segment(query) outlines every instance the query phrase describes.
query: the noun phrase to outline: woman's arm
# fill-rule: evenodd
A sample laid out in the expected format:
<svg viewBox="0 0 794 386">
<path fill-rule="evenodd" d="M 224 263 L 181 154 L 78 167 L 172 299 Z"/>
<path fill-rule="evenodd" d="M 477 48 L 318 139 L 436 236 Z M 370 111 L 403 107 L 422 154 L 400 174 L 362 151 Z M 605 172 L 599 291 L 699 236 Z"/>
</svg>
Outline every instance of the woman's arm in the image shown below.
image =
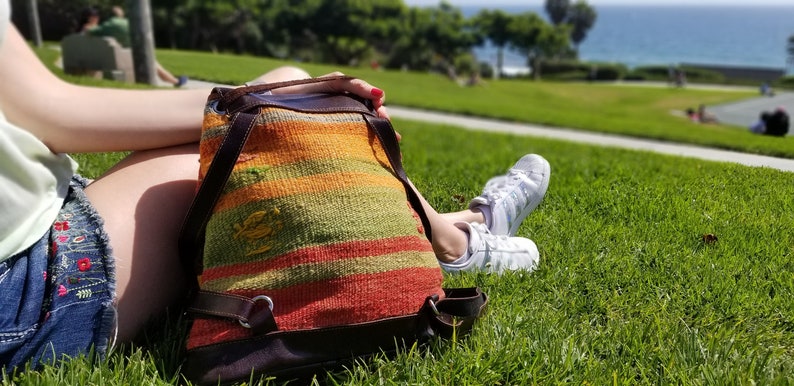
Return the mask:
<svg viewBox="0 0 794 386">
<path fill-rule="evenodd" d="M 53 74 L 42 64 L 16 29 L 11 25 L 0 48 L 0 106 L 9 121 L 37 136 L 54 152 L 86 152 L 153 149 L 199 141 L 204 105 L 210 90 L 126 90 L 78 86 L 64 81 Z M 382 116 L 387 116 L 383 107 L 384 93 L 363 81 L 357 80 L 331 82 L 327 84 L 290 88 L 290 92 L 347 91 L 373 100 Z"/>
<path fill-rule="evenodd" d="M 203 107 L 209 90 L 126 90 L 98 88 L 79 86 L 63 81 L 48 70 L 39 60 L 15 28 L 9 26 L 5 40 L 0 48 L 0 104 L 8 120 L 37 136 L 55 152 L 77 152 L 134 150 L 169 146 L 199 141 Z"/>
</svg>

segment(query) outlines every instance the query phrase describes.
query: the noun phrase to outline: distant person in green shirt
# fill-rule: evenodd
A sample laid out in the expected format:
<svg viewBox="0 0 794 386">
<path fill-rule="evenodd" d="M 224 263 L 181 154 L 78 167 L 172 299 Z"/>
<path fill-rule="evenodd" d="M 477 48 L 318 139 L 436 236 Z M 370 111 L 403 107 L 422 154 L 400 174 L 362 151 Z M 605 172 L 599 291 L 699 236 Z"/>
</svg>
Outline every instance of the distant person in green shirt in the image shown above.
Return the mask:
<svg viewBox="0 0 794 386">
<path fill-rule="evenodd" d="M 121 7 L 115 6 L 112 9 L 113 16 L 95 27 L 89 30 L 90 35 L 112 37 L 118 41 L 123 47 L 129 47 L 130 45 L 129 20 L 124 16 L 124 12 Z"/>
<path fill-rule="evenodd" d="M 94 23 L 91 27 L 92 18 L 88 18 L 88 24 L 83 24 L 83 29 L 91 35 L 95 36 L 110 37 L 114 38 L 122 47 L 130 47 L 130 43 L 129 20 L 125 17 L 124 10 L 119 6 L 112 7 L 113 16 L 100 24 L 98 24 L 98 13 Z M 187 82 L 188 77 L 184 75 L 177 77 L 172 74 L 157 62 L 155 64 L 158 77 L 165 82 L 172 84 L 176 87 L 181 87 Z"/>
</svg>

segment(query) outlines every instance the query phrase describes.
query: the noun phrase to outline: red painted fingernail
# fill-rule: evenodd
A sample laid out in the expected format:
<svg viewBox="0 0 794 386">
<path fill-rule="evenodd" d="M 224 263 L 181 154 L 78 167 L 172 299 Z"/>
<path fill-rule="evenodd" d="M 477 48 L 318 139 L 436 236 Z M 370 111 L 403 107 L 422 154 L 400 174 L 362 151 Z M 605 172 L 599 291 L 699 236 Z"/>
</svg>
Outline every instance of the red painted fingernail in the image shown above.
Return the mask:
<svg viewBox="0 0 794 386">
<path fill-rule="evenodd" d="M 371 95 L 378 98 L 382 97 L 384 94 L 385 93 L 381 90 L 377 88 L 373 88 L 371 91 Z"/>
</svg>

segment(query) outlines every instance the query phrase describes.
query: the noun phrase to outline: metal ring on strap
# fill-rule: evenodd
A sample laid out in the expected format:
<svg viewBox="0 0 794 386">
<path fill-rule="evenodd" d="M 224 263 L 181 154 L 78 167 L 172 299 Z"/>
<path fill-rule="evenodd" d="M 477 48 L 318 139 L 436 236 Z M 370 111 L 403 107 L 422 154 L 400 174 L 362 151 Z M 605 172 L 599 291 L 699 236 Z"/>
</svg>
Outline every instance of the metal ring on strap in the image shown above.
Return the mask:
<svg viewBox="0 0 794 386">
<path fill-rule="evenodd" d="M 274 304 L 271 298 L 265 295 L 259 295 L 255 297 L 250 300 L 255 303 L 262 300 L 266 301 L 268 304 L 269 309 L 272 311 L 274 307 Z M 239 320 L 239 322 L 242 327 L 250 329 L 251 327 L 252 326 L 248 323 L 241 320 Z"/>
<path fill-rule="evenodd" d="M 429 298 L 428 297 L 427 302 L 428 304 L 435 315 L 437 316 L 441 315 L 441 314 L 437 308 L 435 303 L 433 299 Z"/>
</svg>

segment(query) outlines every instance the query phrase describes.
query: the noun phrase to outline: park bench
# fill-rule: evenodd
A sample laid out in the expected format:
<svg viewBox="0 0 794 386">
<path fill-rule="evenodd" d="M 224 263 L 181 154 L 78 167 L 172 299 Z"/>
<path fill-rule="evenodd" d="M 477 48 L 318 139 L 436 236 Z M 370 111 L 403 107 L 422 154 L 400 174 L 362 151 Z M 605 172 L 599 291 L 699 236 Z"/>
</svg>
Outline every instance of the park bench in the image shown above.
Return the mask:
<svg viewBox="0 0 794 386">
<path fill-rule="evenodd" d="M 68 35 L 61 40 L 61 50 L 64 72 L 68 74 L 90 76 L 134 83 L 134 70 L 131 49 L 122 47 L 113 37 L 97 37 L 79 33 Z"/>
</svg>

